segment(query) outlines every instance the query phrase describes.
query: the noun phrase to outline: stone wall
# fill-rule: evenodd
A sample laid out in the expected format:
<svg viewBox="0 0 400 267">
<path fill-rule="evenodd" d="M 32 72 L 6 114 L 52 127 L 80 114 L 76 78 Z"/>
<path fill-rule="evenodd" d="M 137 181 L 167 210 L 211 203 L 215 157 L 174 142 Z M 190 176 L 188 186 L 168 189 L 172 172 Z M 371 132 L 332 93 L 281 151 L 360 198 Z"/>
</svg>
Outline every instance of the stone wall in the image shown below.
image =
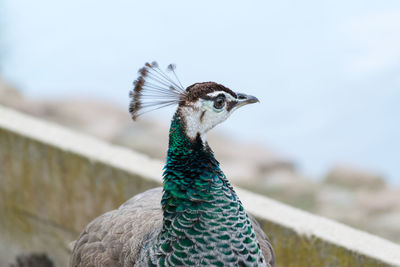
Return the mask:
<svg viewBox="0 0 400 267">
<path fill-rule="evenodd" d="M 5 266 L 14 259 L 17 254 L 32 252 L 44 252 L 55 262 L 56 266 L 67 266 L 69 253 L 69 243 L 74 240 L 89 221 L 104 212 L 117 207 L 131 196 L 161 184 L 162 163 L 127 149 L 117 147 L 58 126 L 0 107 L 0 266 Z M 400 246 L 375 236 L 351 228 L 327 219 L 312 215 L 272 200 L 238 188 L 239 195 L 248 211 L 255 215 L 273 243 L 277 256 L 278 266 L 400 266 Z"/>
</svg>

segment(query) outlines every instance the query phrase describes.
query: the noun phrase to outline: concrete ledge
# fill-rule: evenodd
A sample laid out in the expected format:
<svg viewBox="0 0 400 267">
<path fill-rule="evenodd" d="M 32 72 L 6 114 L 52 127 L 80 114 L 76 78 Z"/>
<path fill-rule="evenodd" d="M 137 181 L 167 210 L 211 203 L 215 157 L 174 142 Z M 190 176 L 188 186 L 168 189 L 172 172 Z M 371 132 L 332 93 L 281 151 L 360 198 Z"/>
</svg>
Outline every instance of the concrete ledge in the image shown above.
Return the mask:
<svg viewBox="0 0 400 267">
<path fill-rule="evenodd" d="M 279 266 L 400 266 L 400 246 L 377 236 L 358 230 L 332 220 L 311 214 L 276 201 L 250 192 L 242 189 L 236 189 L 248 212 L 255 216 L 265 231 L 270 237 L 276 251 L 278 260 Z"/>
<path fill-rule="evenodd" d="M 17 253 L 26 252 L 46 252 L 58 266 L 66 266 L 68 261 L 68 243 L 72 241 L 89 221 L 104 212 L 114 208 L 133 195 L 161 184 L 162 162 L 156 161 L 127 149 L 110 145 L 94 138 L 85 136 L 59 126 L 42 121 L 5 108 L 0 107 L 0 266 L 4 266 L 14 258 Z M 304 212 L 259 195 L 241 189 L 237 189 L 241 199 L 248 211 L 255 216 L 272 241 L 277 255 L 278 266 L 400 266 L 400 246 L 380 238 L 327 219 Z"/>
</svg>

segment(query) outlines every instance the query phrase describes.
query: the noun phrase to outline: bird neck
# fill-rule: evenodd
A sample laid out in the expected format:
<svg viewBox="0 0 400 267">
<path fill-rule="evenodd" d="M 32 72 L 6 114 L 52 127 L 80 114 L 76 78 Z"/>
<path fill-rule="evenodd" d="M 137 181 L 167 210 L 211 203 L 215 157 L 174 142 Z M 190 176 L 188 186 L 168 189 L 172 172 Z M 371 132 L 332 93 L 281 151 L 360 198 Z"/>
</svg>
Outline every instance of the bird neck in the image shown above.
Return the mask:
<svg viewBox="0 0 400 267">
<path fill-rule="evenodd" d="M 164 170 L 164 195 L 162 203 L 164 211 L 174 202 L 174 205 L 186 202 L 200 202 L 209 201 L 212 196 L 212 187 L 215 183 L 232 188 L 219 167 L 219 162 L 216 160 L 212 151 L 208 144 L 201 139 L 199 134 L 195 139 L 189 138 L 186 133 L 186 128 L 185 123 L 178 111 L 174 117 L 171 124 L 169 139 L 169 146 L 167 160 Z"/>
<path fill-rule="evenodd" d="M 164 191 L 161 202 L 163 211 L 163 224 L 161 230 L 147 252 L 150 265 L 159 266 L 178 266 L 187 265 L 194 266 L 203 265 L 208 266 L 213 265 L 222 267 L 227 261 L 233 266 L 252 266 L 264 260 L 261 251 L 250 221 L 241 203 L 232 187 L 220 169 L 219 164 L 208 145 L 202 141 L 200 137 L 192 140 L 186 135 L 184 122 L 177 113 L 174 117 L 171 125 L 168 155 L 164 173 Z"/>
</svg>

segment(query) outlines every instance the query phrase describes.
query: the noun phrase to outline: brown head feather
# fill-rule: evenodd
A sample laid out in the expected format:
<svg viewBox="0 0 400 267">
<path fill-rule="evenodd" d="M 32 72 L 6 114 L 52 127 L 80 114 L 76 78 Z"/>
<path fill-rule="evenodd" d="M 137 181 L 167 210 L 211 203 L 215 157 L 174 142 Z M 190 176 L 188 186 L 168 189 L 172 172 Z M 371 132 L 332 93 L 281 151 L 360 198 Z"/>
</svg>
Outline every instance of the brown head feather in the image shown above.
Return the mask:
<svg viewBox="0 0 400 267">
<path fill-rule="evenodd" d="M 230 94 L 234 97 L 236 98 L 237 97 L 236 93 L 231 90 L 228 88 L 220 84 L 213 82 L 204 82 L 200 83 L 196 83 L 190 86 L 186 89 L 187 94 L 184 100 L 190 102 L 194 102 L 198 100 L 200 98 L 204 97 L 208 94 L 215 91 L 222 91 L 226 92 Z"/>
<path fill-rule="evenodd" d="M 146 77 L 148 73 L 148 71 L 146 67 L 142 67 L 144 68 L 139 69 L 138 73 L 143 77 Z"/>
</svg>

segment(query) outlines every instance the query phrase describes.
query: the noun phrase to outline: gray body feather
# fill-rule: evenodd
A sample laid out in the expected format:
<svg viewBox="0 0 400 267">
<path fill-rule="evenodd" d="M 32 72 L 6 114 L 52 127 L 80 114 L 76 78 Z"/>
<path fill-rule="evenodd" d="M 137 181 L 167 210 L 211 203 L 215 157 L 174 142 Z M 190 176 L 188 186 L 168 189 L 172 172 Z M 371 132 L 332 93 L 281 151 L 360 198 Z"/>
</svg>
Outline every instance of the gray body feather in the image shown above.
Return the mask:
<svg viewBox="0 0 400 267">
<path fill-rule="evenodd" d="M 163 214 L 160 202 L 162 195 L 162 187 L 149 190 L 133 197 L 122 205 L 118 209 L 106 213 L 93 220 L 84 230 L 76 242 L 73 251 L 70 264 L 71 267 L 87 267 L 91 266 L 102 267 L 109 266 L 124 267 L 141 265 L 139 259 L 143 245 L 147 241 L 151 239 L 156 239 L 162 228 Z M 258 241 L 260 245 L 267 266 L 275 266 L 275 257 L 270 242 L 261 228 L 254 218 L 250 216 L 251 221 Z"/>
</svg>

